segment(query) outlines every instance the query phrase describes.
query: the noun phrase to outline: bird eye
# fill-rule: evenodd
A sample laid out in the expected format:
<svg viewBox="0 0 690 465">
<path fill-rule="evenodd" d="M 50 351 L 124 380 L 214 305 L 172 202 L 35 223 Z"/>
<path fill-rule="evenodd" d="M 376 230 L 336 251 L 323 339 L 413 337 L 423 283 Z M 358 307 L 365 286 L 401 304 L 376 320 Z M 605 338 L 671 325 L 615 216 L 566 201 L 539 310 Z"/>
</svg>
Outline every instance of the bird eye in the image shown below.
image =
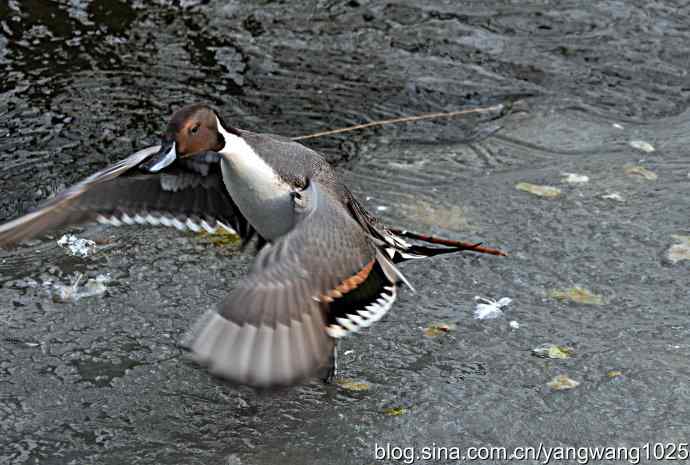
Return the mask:
<svg viewBox="0 0 690 465">
<path fill-rule="evenodd" d="M 197 135 L 200 126 L 198 124 L 194 126 L 190 129 L 191 134 L 195 135 L 196 133 Z"/>
</svg>

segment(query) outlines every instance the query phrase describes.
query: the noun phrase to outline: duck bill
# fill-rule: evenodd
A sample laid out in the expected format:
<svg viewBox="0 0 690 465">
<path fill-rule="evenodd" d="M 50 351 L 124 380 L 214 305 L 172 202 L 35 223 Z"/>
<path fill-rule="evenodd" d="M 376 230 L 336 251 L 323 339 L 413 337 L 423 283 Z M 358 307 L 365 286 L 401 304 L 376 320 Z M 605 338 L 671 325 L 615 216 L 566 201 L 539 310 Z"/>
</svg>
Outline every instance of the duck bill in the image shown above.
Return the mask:
<svg viewBox="0 0 690 465">
<path fill-rule="evenodd" d="M 160 150 L 145 162 L 142 166 L 150 172 L 157 172 L 165 168 L 171 164 L 177 159 L 175 139 L 164 139 Z"/>
</svg>

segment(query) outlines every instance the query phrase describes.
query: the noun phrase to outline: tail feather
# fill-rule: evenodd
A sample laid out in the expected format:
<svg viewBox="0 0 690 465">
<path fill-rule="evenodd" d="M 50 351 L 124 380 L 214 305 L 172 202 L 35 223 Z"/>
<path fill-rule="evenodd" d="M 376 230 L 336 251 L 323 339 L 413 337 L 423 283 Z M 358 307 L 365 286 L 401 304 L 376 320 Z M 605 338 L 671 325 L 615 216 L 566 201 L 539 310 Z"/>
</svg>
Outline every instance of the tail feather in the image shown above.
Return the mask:
<svg viewBox="0 0 690 465">
<path fill-rule="evenodd" d="M 410 260 L 432 257 L 438 255 L 461 252 L 465 249 L 453 247 L 432 247 L 417 245 L 410 245 L 404 249 L 396 249 L 392 259 L 394 263 L 398 263 Z"/>
<path fill-rule="evenodd" d="M 408 260 L 429 257 L 442 254 L 470 251 L 506 257 L 506 253 L 498 249 L 484 246 L 480 243 L 472 243 L 419 234 L 411 231 L 387 228 L 361 206 L 348 190 L 347 194 L 349 198 L 348 207 L 354 217 L 376 242 L 380 246 L 388 253 L 394 263 L 398 263 Z M 437 245 L 434 247 L 412 244 L 405 239 Z"/>
<path fill-rule="evenodd" d="M 415 253 L 412 249 L 416 248 L 419 254 L 423 256 L 431 256 L 444 253 L 450 253 L 462 251 L 470 251 L 500 256 L 507 256 L 507 253 L 495 248 L 484 246 L 480 243 L 473 243 L 436 237 L 434 236 L 423 235 L 409 231 L 394 229 L 387 229 L 388 234 L 395 237 L 396 241 L 387 241 L 393 245 L 393 242 L 404 243 L 406 247 L 402 247 L 404 252 Z M 432 247 L 412 245 L 405 242 L 403 238 L 411 239 L 417 241 L 444 246 L 442 247 Z M 401 249 L 399 246 L 394 248 Z"/>
</svg>

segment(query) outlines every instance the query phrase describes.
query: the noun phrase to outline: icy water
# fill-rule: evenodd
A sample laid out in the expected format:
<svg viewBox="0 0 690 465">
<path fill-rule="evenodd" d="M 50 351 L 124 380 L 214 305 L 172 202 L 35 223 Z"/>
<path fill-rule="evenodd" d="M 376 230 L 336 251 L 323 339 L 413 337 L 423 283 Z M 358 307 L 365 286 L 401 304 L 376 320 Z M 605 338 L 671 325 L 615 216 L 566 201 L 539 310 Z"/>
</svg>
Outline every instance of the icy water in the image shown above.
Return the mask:
<svg viewBox="0 0 690 465">
<path fill-rule="evenodd" d="M 418 293 L 404 291 L 393 311 L 373 328 L 341 343 L 341 387 L 314 383 L 269 393 L 229 386 L 188 361 L 177 343 L 196 317 L 219 302 L 253 260 L 234 245 L 219 247 L 210 240 L 165 229 L 112 229 L 90 226 L 71 231 L 97 242 L 97 253 L 74 258 L 55 243 L 63 232 L 0 254 L 0 464 L 369 464 L 395 461 L 375 447 L 460 447 L 557 447 L 623 446 L 653 449 L 656 442 L 678 446 L 690 438 L 690 275 L 689 271 L 690 97 L 690 10 L 684 1 L 505 2 L 337 1 L 263 2 L 66 0 L 51 2 L 0 1 L 0 219 L 7 220 L 31 209 L 42 199 L 139 148 L 155 143 L 173 109 L 195 100 L 213 103 L 238 127 L 295 136 L 389 117 L 501 104 L 510 109 L 469 118 L 411 124 L 350 133 L 308 142 L 328 156 L 365 204 L 392 225 L 498 246 L 510 257 L 450 256 L 404 266 Z M 87 279 L 109 274 L 106 294 L 66 303 L 55 301 L 43 284 L 48 281 L 69 285 L 77 272 Z M 475 296 L 513 299 L 497 320 L 474 319 Z M 516 187 L 553 186 L 545 198 Z M 533 349 L 553 343 L 551 358 L 534 356 Z M 410 463 L 410 449 L 399 449 L 400 462 Z"/>
</svg>

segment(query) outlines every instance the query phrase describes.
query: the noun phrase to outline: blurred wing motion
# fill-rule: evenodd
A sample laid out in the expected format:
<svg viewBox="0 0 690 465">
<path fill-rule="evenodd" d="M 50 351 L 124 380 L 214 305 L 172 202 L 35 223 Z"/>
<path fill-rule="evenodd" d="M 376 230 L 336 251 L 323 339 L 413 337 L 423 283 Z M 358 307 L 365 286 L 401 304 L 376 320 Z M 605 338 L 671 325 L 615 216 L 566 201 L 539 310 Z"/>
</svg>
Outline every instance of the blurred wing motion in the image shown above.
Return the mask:
<svg viewBox="0 0 690 465">
<path fill-rule="evenodd" d="M 137 152 L 127 158 L 96 173 L 45 202 L 34 211 L 0 226 L 0 247 L 6 247 L 65 226 L 93 221 L 114 225 L 131 224 L 145 224 L 171 226 L 182 229 L 215 231 L 219 227 L 234 231 L 244 238 L 250 234 L 250 227 L 233 202 L 223 184 L 217 159 L 209 154 L 177 161 L 159 173 L 150 173 L 138 168 L 160 150 L 160 146 L 153 146 Z"/>
<path fill-rule="evenodd" d="M 312 182 L 293 198 L 297 220 L 292 231 L 260 251 L 250 273 L 242 279 L 217 312 L 207 312 L 189 334 L 186 342 L 196 360 L 209 366 L 210 372 L 236 382 L 258 386 L 287 385 L 311 376 L 327 364 L 336 338 L 366 326 L 379 319 L 392 304 L 395 297 L 396 272 L 391 262 L 380 253 L 379 248 L 340 202 L 316 182 Z"/>
</svg>

